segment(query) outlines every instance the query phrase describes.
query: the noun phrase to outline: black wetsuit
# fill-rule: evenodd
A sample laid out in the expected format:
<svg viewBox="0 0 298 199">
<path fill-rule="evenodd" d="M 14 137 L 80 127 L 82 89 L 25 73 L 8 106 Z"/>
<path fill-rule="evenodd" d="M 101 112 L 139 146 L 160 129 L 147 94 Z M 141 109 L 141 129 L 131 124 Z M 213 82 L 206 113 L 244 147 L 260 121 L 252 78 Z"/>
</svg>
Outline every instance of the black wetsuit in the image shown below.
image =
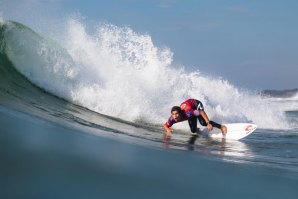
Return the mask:
<svg viewBox="0 0 298 199">
<path fill-rule="evenodd" d="M 203 126 L 207 126 L 207 124 L 205 120 L 204 119 L 201 114 L 198 116 L 193 116 L 188 119 L 188 122 L 192 133 L 193 131 L 193 133 L 197 132 L 197 120 L 199 120 L 200 124 Z M 196 100 L 196 105 L 195 109 L 199 110 L 204 111 L 204 108 L 202 103 L 198 100 Z M 213 127 L 221 129 L 221 125 L 213 121 L 209 121 L 209 122 Z"/>
</svg>

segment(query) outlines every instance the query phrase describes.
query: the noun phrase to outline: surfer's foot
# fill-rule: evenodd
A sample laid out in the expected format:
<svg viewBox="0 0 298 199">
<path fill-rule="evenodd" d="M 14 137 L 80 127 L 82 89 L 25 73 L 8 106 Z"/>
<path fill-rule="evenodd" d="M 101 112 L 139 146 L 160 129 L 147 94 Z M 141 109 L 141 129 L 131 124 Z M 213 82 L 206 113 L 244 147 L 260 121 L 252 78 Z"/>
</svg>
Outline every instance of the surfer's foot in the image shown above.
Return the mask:
<svg viewBox="0 0 298 199">
<path fill-rule="evenodd" d="M 198 131 L 196 132 L 191 132 L 191 135 L 198 135 Z"/>
<path fill-rule="evenodd" d="M 221 131 L 224 136 L 227 134 L 227 127 L 225 125 L 221 125 Z"/>
<path fill-rule="evenodd" d="M 191 135 L 197 135 L 201 133 L 200 129 L 198 127 L 196 131 L 197 132 L 191 132 Z"/>
</svg>

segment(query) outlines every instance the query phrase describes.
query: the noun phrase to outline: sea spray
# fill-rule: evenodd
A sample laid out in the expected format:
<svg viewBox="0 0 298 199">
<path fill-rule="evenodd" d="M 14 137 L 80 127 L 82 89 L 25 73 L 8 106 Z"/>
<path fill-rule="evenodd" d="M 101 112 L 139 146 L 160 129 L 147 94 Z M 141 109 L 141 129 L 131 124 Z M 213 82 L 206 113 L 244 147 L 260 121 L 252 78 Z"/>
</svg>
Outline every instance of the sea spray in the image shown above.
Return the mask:
<svg viewBox="0 0 298 199">
<path fill-rule="evenodd" d="M 249 92 L 241 91 L 233 86 L 226 80 L 219 78 L 202 75 L 199 71 L 188 72 L 182 68 L 174 68 L 172 65 L 172 59 L 173 53 L 167 48 L 159 48 L 154 45 L 150 36 L 136 33 L 131 29 L 127 27 L 119 27 L 109 24 L 105 24 L 98 27 L 96 33 L 92 35 L 87 33 L 83 24 L 74 20 L 69 20 L 68 25 L 67 37 L 70 39 L 64 44 L 78 65 L 83 66 L 87 72 L 85 83 L 90 79 L 93 81 L 88 84 L 80 85 L 79 89 L 72 92 L 74 101 L 93 110 L 117 117 L 130 120 L 142 120 L 155 123 L 163 121 L 168 117 L 171 106 L 178 105 L 184 100 L 191 97 L 201 100 L 205 105 L 206 110 L 210 117 L 222 122 L 244 122 L 248 121 L 257 123 L 260 127 L 269 128 L 277 128 L 286 126 L 285 118 L 282 111 L 272 107 L 262 100 L 260 96 Z"/>
<path fill-rule="evenodd" d="M 109 24 L 104 24 L 97 27 L 95 33 L 89 33 L 81 22 L 70 19 L 61 34 L 66 39 L 62 41 L 56 38 L 59 43 L 54 42 L 50 39 L 45 39 L 28 28 L 16 23 L 9 22 L 5 33 L 6 51 L 9 58 L 18 70 L 36 85 L 56 95 L 94 111 L 108 115 L 131 121 L 140 121 L 148 123 L 162 124 L 168 119 L 170 108 L 174 105 L 178 105 L 187 98 L 197 98 L 203 102 L 209 117 L 219 122 L 254 122 L 261 128 L 289 128 L 282 107 L 274 107 L 260 96 L 251 92 L 239 89 L 224 79 L 201 74 L 199 70 L 190 72 L 180 67 L 173 67 L 173 54 L 169 48 L 155 46 L 149 34 L 140 34 L 127 27 L 120 27 Z"/>
</svg>

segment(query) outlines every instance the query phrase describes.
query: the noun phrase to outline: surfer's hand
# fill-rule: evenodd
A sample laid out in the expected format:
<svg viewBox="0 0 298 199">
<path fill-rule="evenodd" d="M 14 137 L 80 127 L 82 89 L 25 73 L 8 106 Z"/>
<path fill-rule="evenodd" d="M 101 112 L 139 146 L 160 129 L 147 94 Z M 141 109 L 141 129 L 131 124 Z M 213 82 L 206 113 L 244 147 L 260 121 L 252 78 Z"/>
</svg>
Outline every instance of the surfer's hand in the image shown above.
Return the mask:
<svg viewBox="0 0 298 199">
<path fill-rule="evenodd" d="M 223 136 L 225 136 L 227 132 L 227 127 L 223 125 L 221 125 L 221 129 Z"/>
<path fill-rule="evenodd" d="M 213 128 L 213 127 L 209 122 L 207 125 L 207 128 L 210 132 Z"/>
<path fill-rule="evenodd" d="M 166 131 L 166 137 L 170 138 L 172 133 L 172 130 L 170 129 Z"/>
</svg>

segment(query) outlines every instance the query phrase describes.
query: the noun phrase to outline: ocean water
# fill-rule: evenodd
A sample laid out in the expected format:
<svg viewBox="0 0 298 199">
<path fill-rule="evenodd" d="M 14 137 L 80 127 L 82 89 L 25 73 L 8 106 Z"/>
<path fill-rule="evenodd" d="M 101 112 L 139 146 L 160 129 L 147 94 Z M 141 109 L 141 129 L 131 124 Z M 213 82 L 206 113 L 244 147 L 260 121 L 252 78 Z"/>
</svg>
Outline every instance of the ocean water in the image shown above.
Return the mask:
<svg viewBox="0 0 298 199">
<path fill-rule="evenodd" d="M 18 22 L 0 20 L 0 190 L 1 198 L 161 198 L 266 198 L 296 198 L 298 193 L 298 95 L 263 96 L 258 92 L 241 89 L 234 86 L 226 80 L 202 74 L 198 71 L 189 72 L 172 63 L 172 52 L 168 48 L 155 46 L 149 35 L 136 33 L 130 28 L 105 24 L 95 27 L 93 31 L 88 31 L 83 23 L 70 18 L 65 24 L 65 28 L 57 37 L 49 38 Z M 259 128 L 249 136 L 241 141 L 213 140 L 208 138 L 191 136 L 186 123 L 176 125 L 171 140 L 164 141 L 162 126 L 169 116 L 169 108 L 190 97 L 197 98 L 203 102 L 210 118 L 220 122 L 252 122 L 257 124 Z"/>
</svg>

